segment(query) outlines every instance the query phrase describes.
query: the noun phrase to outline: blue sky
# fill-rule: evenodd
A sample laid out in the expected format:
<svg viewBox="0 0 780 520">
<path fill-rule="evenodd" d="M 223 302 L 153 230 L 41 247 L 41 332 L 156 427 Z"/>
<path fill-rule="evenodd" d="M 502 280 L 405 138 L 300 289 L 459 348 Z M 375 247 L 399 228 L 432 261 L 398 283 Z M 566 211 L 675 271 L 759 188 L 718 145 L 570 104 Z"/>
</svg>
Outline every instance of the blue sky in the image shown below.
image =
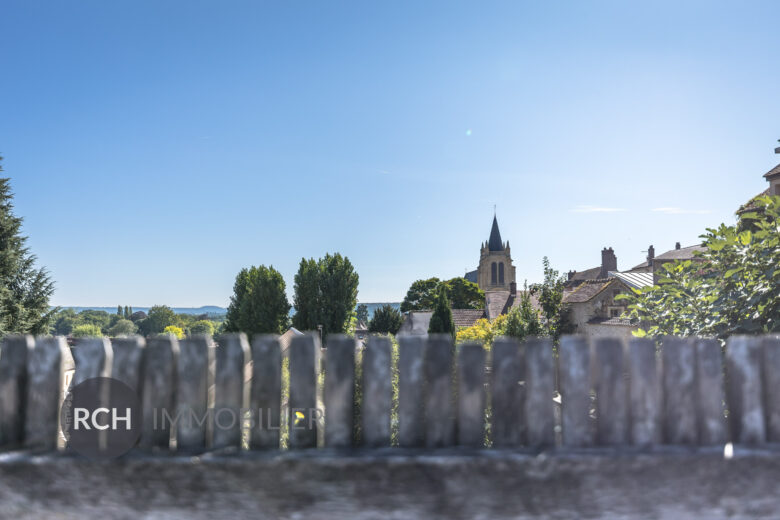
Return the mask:
<svg viewBox="0 0 780 520">
<path fill-rule="evenodd" d="M 614 247 L 621 270 L 641 262 L 650 243 L 659 251 L 694 243 L 706 227 L 733 221 L 733 210 L 766 186 L 761 175 L 780 161 L 772 152 L 780 133 L 780 46 L 778 2 L 369 2 L 115 1 L 48 2 L 4 1 L 0 21 L 0 148 L 32 248 L 57 282 L 54 305 L 227 305 L 236 271 L 247 265 L 271 264 L 283 273 L 290 293 L 299 259 L 338 251 L 350 257 L 360 273 L 360 301 L 400 301 L 412 280 L 434 276 L 451 278 L 477 266 L 480 242 L 487 239 L 495 204 L 503 238 L 510 241 L 519 279 L 540 280 L 543 255 L 562 272 L 598 265 L 602 246 Z"/>
</svg>

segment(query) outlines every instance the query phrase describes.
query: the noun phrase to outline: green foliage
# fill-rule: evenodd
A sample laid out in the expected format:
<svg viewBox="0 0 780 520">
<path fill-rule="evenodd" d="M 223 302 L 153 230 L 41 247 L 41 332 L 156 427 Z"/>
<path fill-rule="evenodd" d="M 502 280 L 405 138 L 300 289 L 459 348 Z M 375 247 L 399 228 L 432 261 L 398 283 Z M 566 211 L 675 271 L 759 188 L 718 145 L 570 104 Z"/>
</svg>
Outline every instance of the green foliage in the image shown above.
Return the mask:
<svg viewBox="0 0 780 520">
<path fill-rule="evenodd" d="M 441 281 L 437 278 L 433 277 L 425 280 L 416 280 L 410 287 L 400 307 L 401 312 L 405 313 L 410 311 L 429 310 L 433 309 L 436 293 Z"/>
<path fill-rule="evenodd" d="M 663 264 L 663 269 L 658 275 L 658 284 L 617 298 L 628 300 L 628 316 L 641 321 L 643 327 L 636 334 L 655 336 L 668 335 L 716 337 L 722 339 L 735 334 L 760 334 L 780 331 L 780 196 L 756 198 L 757 211 L 743 214 L 739 226 L 720 225 L 718 229 L 709 229 L 702 237 L 705 250 L 694 260 Z"/>
<path fill-rule="evenodd" d="M 215 331 L 215 326 L 214 322 L 207 320 L 198 320 L 189 327 L 189 333 L 192 335 L 200 334 L 201 335 L 213 335 Z"/>
<path fill-rule="evenodd" d="M 294 304 L 296 312 L 293 318 L 293 325 L 300 330 L 316 330 L 319 324 L 323 327 L 323 336 L 336 333 L 343 333 L 347 330 L 357 302 L 357 294 L 359 278 L 348 258 L 338 253 L 333 255 L 329 254 L 319 260 L 309 259 L 302 259 L 294 282 Z"/>
<path fill-rule="evenodd" d="M 103 334 L 99 326 L 92 324 L 82 324 L 75 327 L 72 332 L 71 336 L 75 338 L 96 337 L 102 337 Z"/>
<path fill-rule="evenodd" d="M 462 309 L 477 309 L 484 308 L 485 298 L 484 292 L 480 289 L 478 285 L 461 277 L 457 277 L 444 281 L 435 277 L 423 280 L 418 280 L 412 283 L 401 305 L 401 312 L 417 311 L 433 309 L 435 299 L 440 287 L 444 287 L 447 292 L 451 308 Z"/>
<path fill-rule="evenodd" d="M 179 323 L 178 317 L 170 307 L 163 305 L 157 305 L 152 307 L 149 311 L 147 318 L 136 322 L 140 333 L 144 335 L 150 335 L 163 333 L 166 327 L 176 325 Z"/>
<path fill-rule="evenodd" d="M 356 313 L 356 319 L 359 321 L 367 324 L 369 320 L 368 315 L 368 308 L 365 304 L 361 304 L 357 306 Z"/>
<path fill-rule="evenodd" d="M 45 269 L 35 267 L 36 258 L 26 246 L 27 237 L 21 235 L 22 218 L 14 216 L 13 210 L 12 195 L 9 178 L 0 178 L 0 334 L 11 333 L 21 333 L 42 334 L 47 332 L 53 316 L 58 309 L 50 309 L 49 300 L 54 290 L 54 285 Z"/>
<path fill-rule="evenodd" d="M 51 330 L 51 334 L 66 336 L 71 334 L 73 330 L 80 322 L 79 318 L 73 309 L 63 309 L 54 316 L 54 323 Z"/>
<path fill-rule="evenodd" d="M 403 321 L 403 318 L 400 312 L 391 305 L 387 304 L 375 310 L 374 314 L 368 325 L 369 332 L 376 333 L 392 334 L 395 335 L 400 328 Z"/>
<path fill-rule="evenodd" d="M 547 332 L 540 322 L 538 311 L 533 307 L 529 292 L 526 285 L 525 290 L 519 295 L 520 299 L 520 305 L 512 308 L 508 313 L 501 335 L 515 338 L 521 340 L 529 337 L 546 335 Z"/>
<path fill-rule="evenodd" d="M 108 333 L 110 337 L 128 336 L 134 334 L 136 331 L 136 325 L 131 321 L 123 318 L 118 320 L 115 324 L 108 329 Z"/>
<path fill-rule="evenodd" d="M 476 283 L 471 282 L 461 277 L 456 277 L 441 283 L 446 286 L 452 308 L 459 309 L 479 309 L 484 308 L 485 302 L 485 294 Z"/>
<path fill-rule="evenodd" d="M 275 268 L 262 266 L 242 269 L 236 277 L 233 294 L 227 313 L 226 322 L 224 328 L 226 332 L 246 332 L 249 336 L 267 333 L 281 334 L 287 329 L 290 306 L 285 293 L 286 287 L 282 275 Z"/>
<path fill-rule="evenodd" d="M 539 284 L 531 285 L 531 293 L 536 295 L 541 308 L 544 328 L 543 335 L 551 336 L 556 343 L 561 335 L 571 333 L 575 330 L 570 318 L 570 308 L 562 303 L 565 279 L 559 272 L 551 267 L 549 260 L 545 255 L 543 259 L 544 281 Z"/>
<path fill-rule="evenodd" d="M 182 328 L 172 325 L 168 325 L 170 326 L 166 326 L 162 333 L 166 335 L 172 335 L 181 340 L 184 336 L 184 332 Z"/>
<path fill-rule="evenodd" d="M 446 287 L 441 284 L 434 300 L 433 311 L 428 330 L 429 334 L 436 333 L 443 333 L 450 334 L 454 339 L 455 335 L 455 328 L 451 309 Z"/>
</svg>

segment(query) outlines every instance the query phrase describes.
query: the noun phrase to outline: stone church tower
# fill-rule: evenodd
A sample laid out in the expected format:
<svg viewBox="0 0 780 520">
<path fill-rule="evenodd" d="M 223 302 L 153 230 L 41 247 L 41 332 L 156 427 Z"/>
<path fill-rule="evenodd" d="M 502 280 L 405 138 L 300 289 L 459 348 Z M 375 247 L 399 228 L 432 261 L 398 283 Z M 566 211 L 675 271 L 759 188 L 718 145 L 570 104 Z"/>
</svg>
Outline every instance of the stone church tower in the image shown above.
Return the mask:
<svg viewBox="0 0 780 520">
<path fill-rule="evenodd" d="M 501 237 L 495 214 L 488 242 L 482 244 L 480 252 L 480 260 L 477 272 L 477 283 L 482 291 L 501 290 L 510 290 L 510 284 L 516 283 L 516 272 L 512 262 L 509 243 L 503 243 Z"/>
</svg>

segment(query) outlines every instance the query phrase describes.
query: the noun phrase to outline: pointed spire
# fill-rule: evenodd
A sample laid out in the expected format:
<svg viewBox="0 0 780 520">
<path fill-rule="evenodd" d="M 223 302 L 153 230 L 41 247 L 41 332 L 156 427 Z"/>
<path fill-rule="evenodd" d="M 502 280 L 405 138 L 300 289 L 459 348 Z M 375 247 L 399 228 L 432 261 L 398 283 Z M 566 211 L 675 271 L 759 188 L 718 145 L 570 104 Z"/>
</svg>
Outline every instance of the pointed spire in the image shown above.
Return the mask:
<svg viewBox="0 0 780 520">
<path fill-rule="evenodd" d="M 501 238 L 496 216 L 494 215 L 491 231 L 488 243 L 488 247 L 489 251 L 503 251 L 504 247 Z"/>
</svg>

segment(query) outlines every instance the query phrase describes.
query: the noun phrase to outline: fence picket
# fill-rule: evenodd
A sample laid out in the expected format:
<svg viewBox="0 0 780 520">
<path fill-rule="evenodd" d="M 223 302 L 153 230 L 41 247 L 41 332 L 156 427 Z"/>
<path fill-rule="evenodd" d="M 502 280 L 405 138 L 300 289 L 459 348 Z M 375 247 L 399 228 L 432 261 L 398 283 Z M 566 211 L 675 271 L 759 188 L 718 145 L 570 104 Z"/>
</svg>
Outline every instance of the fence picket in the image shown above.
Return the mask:
<svg viewBox="0 0 780 520">
<path fill-rule="evenodd" d="M 289 400 L 290 404 L 289 437 L 291 448 L 306 448 L 317 447 L 317 427 L 315 414 L 317 414 L 316 390 L 315 343 L 314 337 L 310 335 L 295 336 L 291 342 L 289 351 L 290 365 L 290 383 Z"/>
<path fill-rule="evenodd" d="M 764 395 L 766 408 L 767 430 L 767 442 L 780 443 L 780 337 L 777 336 L 764 338 L 763 343 L 764 358 L 763 367 L 763 374 L 765 383 L 764 388 Z"/>
<path fill-rule="evenodd" d="M 565 336 L 561 338 L 559 349 L 559 375 L 562 411 L 561 421 L 563 446 L 578 447 L 592 445 L 593 439 L 590 412 L 591 403 L 590 396 L 590 348 L 584 336 Z"/>
<path fill-rule="evenodd" d="M 180 341 L 177 362 L 176 410 L 178 419 L 176 427 L 177 451 L 199 451 L 205 449 L 208 424 L 206 415 L 208 399 L 209 373 L 209 359 L 213 345 L 210 337 L 198 335 L 186 338 Z M 228 419 L 234 423 L 240 420 L 236 417 Z"/>
<path fill-rule="evenodd" d="M 367 349 L 363 352 L 362 379 L 363 400 L 361 413 L 363 442 L 365 446 L 390 446 L 391 432 L 392 384 L 392 374 L 391 343 L 389 337 L 379 336 L 371 336 L 368 341 Z"/>
<path fill-rule="evenodd" d="M 250 392 L 250 407 L 254 424 L 251 430 L 249 445 L 250 449 L 276 449 L 280 448 L 282 359 L 279 343 L 276 336 L 261 335 L 254 338 L 251 345 L 252 373 Z"/>
<path fill-rule="evenodd" d="M 525 415 L 527 422 L 527 443 L 531 446 L 537 447 L 555 444 L 554 429 L 555 425 L 553 403 L 554 383 L 552 342 L 550 338 L 531 338 L 525 342 L 525 372 L 526 378 L 525 401 Z"/>
<path fill-rule="evenodd" d="M 353 442 L 353 428 L 355 385 L 355 340 L 347 336 L 338 335 L 329 337 L 326 353 L 325 387 L 324 392 L 325 414 L 325 445 L 329 447 L 337 447 L 341 448 L 351 446 Z"/>
<path fill-rule="evenodd" d="M 218 449 L 231 447 L 236 448 L 241 448 L 242 433 L 245 419 L 242 414 L 245 404 L 244 385 L 245 369 L 249 356 L 249 347 L 246 335 L 242 333 L 232 333 L 220 336 L 214 349 L 214 404 L 211 440 L 211 448 Z M 227 422 L 225 416 L 238 418 L 235 422 Z"/>
<path fill-rule="evenodd" d="M 492 351 L 491 416 L 492 444 L 497 447 L 515 447 L 525 443 L 524 390 L 524 363 L 523 354 L 517 341 L 507 338 L 500 338 L 494 341 Z"/>
<path fill-rule="evenodd" d="M 632 338 L 628 345 L 628 356 L 630 383 L 630 439 L 632 444 L 640 446 L 646 446 L 658 444 L 662 441 L 662 422 L 661 418 L 662 392 L 656 353 L 656 346 L 654 341 L 648 338 Z"/>
<path fill-rule="evenodd" d="M 178 343 L 175 337 L 169 336 L 158 336 L 150 339 L 145 350 L 145 359 L 142 378 L 142 396 L 141 403 L 143 419 L 139 444 L 142 449 L 149 450 L 166 450 L 170 448 L 171 416 L 175 415 L 173 408 L 173 399 L 175 384 L 175 359 Z"/>
<path fill-rule="evenodd" d="M 88 379 L 100 377 L 107 377 L 111 375 L 112 353 L 111 345 L 107 338 L 81 338 L 76 340 L 75 344 L 71 351 L 75 367 L 74 373 L 71 386 L 75 386 Z"/>
<path fill-rule="evenodd" d="M 26 384 L 27 374 L 26 370 L 28 354 L 34 347 L 34 340 L 32 336 L 26 335 L 12 335 L 4 338 L 0 347 L 0 447 L 14 448 L 22 444 L 24 436 L 24 411 L 26 407 Z"/>
<path fill-rule="evenodd" d="M 455 410 L 453 403 L 452 369 L 453 365 L 453 345 L 452 338 L 448 335 L 433 334 L 429 336 L 426 350 L 424 367 L 427 384 L 427 393 L 425 397 L 425 441 L 427 447 L 439 447 L 452 446 L 455 441 Z"/>
<path fill-rule="evenodd" d="M 410 337 L 399 337 L 399 368 L 398 411 L 399 431 L 398 438 L 400 447 L 418 447 L 423 445 L 425 441 L 424 412 L 424 400 L 423 396 L 424 386 L 424 366 L 425 340 L 421 337 Z"/>
<path fill-rule="evenodd" d="M 668 336 L 662 339 L 663 397 L 664 442 L 671 444 L 695 444 L 697 440 L 697 420 L 695 396 L 696 392 L 695 378 L 696 366 L 696 353 L 695 340 L 690 338 L 677 338 Z"/>
<path fill-rule="evenodd" d="M 728 381 L 727 395 L 728 399 L 729 418 L 732 441 L 743 444 L 762 444 L 766 440 L 764 419 L 761 368 L 762 357 L 761 353 L 762 339 L 758 337 L 736 336 L 729 339 L 727 343 L 726 354 Z"/>
<path fill-rule="evenodd" d="M 111 377 L 124 383 L 138 394 L 140 399 L 142 388 L 142 376 L 144 352 L 146 343 L 143 337 L 137 336 L 123 338 L 116 338 L 111 341 L 112 353 L 112 360 Z"/>
<path fill-rule="evenodd" d="M 596 395 L 596 430 L 597 442 L 602 445 L 621 445 L 627 443 L 628 423 L 628 387 L 624 373 L 624 347 L 622 341 L 616 338 L 597 338 L 594 345 L 596 365 L 594 370 Z"/>
<path fill-rule="evenodd" d="M 458 444 L 464 446 L 483 447 L 485 439 L 485 351 L 482 345 L 477 343 L 465 343 L 458 347 Z"/>
<path fill-rule="evenodd" d="M 27 406 L 25 420 L 25 447 L 37 450 L 55 450 L 58 445 L 59 419 L 60 405 L 64 397 L 65 387 L 64 378 L 66 371 L 73 370 L 73 360 L 64 337 L 40 337 L 36 339 L 34 348 L 27 355 Z"/>
<path fill-rule="evenodd" d="M 724 393 L 723 360 L 721 346 L 717 339 L 696 339 L 697 379 L 696 405 L 698 412 L 699 445 L 721 445 L 726 443 L 728 439 L 727 425 L 725 419 L 723 404 L 725 398 Z"/>
</svg>

